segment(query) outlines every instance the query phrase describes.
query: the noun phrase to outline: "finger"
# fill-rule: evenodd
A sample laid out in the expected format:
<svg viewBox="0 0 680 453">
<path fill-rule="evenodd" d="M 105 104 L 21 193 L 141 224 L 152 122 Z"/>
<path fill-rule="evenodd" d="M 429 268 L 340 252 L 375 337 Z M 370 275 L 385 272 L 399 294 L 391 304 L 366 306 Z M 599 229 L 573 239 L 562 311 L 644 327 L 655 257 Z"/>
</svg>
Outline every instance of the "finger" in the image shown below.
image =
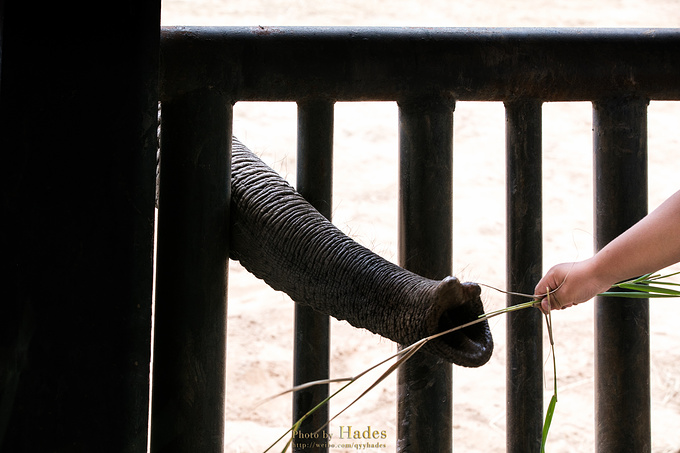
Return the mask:
<svg viewBox="0 0 680 453">
<path fill-rule="evenodd" d="M 549 314 L 552 308 L 550 303 L 547 298 L 543 298 L 545 299 L 542 299 L 540 307 L 543 314 Z"/>
<path fill-rule="evenodd" d="M 547 305 L 549 305 L 551 309 L 556 309 L 560 310 L 566 307 L 562 305 L 562 304 L 556 294 L 557 290 L 552 290 L 548 287 L 546 287 L 546 289 L 547 297 L 546 295 Z"/>
<path fill-rule="evenodd" d="M 561 303 L 558 297 L 553 293 L 551 296 L 552 308 L 559 310 L 566 308 L 566 306 Z"/>
<path fill-rule="evenodd" d="M 536 286 L 534 290 L 534 295 L 537 300 L 542 299 L 547 296 L 546 292 L 544 291 L 545 287 L 544 285 L 542 288 L 542 281 L 536 285 Z"/>
</svg>

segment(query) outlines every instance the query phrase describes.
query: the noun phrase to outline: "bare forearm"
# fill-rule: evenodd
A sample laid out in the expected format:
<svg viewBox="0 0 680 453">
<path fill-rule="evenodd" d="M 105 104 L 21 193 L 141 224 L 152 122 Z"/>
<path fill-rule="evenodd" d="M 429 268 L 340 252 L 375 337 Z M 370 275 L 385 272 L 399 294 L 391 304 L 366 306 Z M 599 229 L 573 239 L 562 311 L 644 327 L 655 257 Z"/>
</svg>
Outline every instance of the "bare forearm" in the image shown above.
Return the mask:
<svg viewBox="0 0 680 453">
<path fill-rule="evenodd" d="M 535 287 L 535 294 L 542 299 L 541 309 L 546 312 L 553 308 L 565 308 L 589 300 L 615 283 L 659 270 L 680 261 L 680 190 L 646 217 L 618 237 L 589 259 L 572 263 L 563 263 L 552 267 Z M 544 298 L 546 293 L 552 293 L 552 298 Z"/>
<path fill-rule="evenodd" d="M 674 194 L 655 210 L 606 246 L 593 257 L 594 272 L 602 277 L 603 281 L 610 284 L 647 273 L 656 271 L 680 261 L 680 191 Z"/>
</svg>

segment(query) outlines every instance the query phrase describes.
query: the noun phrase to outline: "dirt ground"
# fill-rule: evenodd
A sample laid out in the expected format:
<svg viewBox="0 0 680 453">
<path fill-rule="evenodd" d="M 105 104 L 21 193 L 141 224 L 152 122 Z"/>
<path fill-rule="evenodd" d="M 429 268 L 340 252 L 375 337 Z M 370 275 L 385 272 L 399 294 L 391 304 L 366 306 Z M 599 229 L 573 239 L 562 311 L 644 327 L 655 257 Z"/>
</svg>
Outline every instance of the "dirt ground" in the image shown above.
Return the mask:
<svg viewBox="0 0 680 453">
<path fill-rule="evenodd" d="M 538 1 L 446 0 L 328 0 L 163 0 L 163 25 L 282 25 L 502 27 L 677 27 L 680 19 L 680 2 L 669 0 Z M 293 304 L 286 295 L 274 291 L 232 262 L 229 277 L 228 364 L 227 389 L 227 452 L 261 452 L 290 426 L 291 401 L 287 396 L 253 409 L 257 402 L 292 385 Z M 504 112 L 501 103 L 457 103 L 454 124 L 454 274 L 465 280 L 476 281 L 505 288 L 505 235 Z M 394 103 L 341 104 L 336 105 L 333 222 L 347 234 L 389 260 L 396 261 L 397 223 L 397 109 Z M 589 257 L 593 250 L 591 105 L 587 103 L 555 103 L 543 105 L 544 125 L 544 270 L 555 263 Z M 554 314 L 559 399 L 547 447 L 550 452 L 581 452 L 594 450 L 593 303 Z M 505 326 L 502 316 L 490 322 L 496 345 L 492 361 L 477 370 L 454 367 L 454 449 L 461 452 L 505 452 Z M 680 300 L 651 301 L 652 360 L 651 365 L 653 452 L 680 452 L 680 340 L 679 329 Z M 296 127 L 296 104 L 239 103 L 235 107 L 234 134 L 291 182 L 295 183 Z M 649 109 L 649 205 L 651 210 L 679 188 L 680 158 L 680 104 L 652 102 Z M 397 350 L 392 342 L 333 319 L 332 328 L 332 377 L 354 375 Z M 395 452 L 396 434 L 395 378 L 390 378 L 337 420 L 329 431 L 337 436 L 341 426 L 386 431 L 385 447 L 369 450 Z M 491 290 L 484 290 L 482 295 L 487 311 L 505 306 L 505 296 Z M 545 406 L 552 393 L 552 370 L 545 345 Z M 330 405 L 333 414 L 351 397 L 342 395 Z"/>
</svg>

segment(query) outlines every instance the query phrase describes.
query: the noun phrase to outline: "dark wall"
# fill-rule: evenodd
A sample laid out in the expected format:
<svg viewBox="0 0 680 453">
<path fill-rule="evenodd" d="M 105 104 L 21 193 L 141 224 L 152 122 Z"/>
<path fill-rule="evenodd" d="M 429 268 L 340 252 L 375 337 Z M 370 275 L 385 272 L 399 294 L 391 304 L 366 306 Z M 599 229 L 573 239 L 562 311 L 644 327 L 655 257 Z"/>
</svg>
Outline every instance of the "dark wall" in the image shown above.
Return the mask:
<svg viewBox="0 0 680 453">
<path fill-rule="evenodd" d="M 152 237 L 153 232 L 157 88 L 160 0 L 128 0 L 105 2 L 0 0 L 2 45 L 0 88 L 0 421 L 0 452 L 137 452 L 146 451 L 151 319 Z"/>
</svg>

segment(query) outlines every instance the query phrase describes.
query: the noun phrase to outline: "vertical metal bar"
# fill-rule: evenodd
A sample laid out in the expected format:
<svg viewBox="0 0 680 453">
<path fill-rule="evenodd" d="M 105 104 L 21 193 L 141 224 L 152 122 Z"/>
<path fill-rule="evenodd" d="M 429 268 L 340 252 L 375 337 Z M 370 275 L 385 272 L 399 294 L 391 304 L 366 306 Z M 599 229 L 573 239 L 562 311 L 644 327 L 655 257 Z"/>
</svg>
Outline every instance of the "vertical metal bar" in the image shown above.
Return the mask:
<svg viewBox="0 0 680 453">
<path fill-rule="evenodd" d="M 535 283 L 542 277 L 542 157 L 541 102 L 536 100 L 521 100 L 506 103 L 507 228 L 507 286 L 509 291 L 533 294 Z M 507 418 L 506 439 L 508 452 L 527 453 L 540 451 L 543 417 L 542 317 L 539 310 L 523 310 L 507 314 L 507 356 L 506 370 Z M 527 301 L 517 296 L 507 295 L 507 306 Z"/>
<path fill-rule="evenodd" d="M 162 151 L 160 184 L 155 318 L 152 405 L 151 452 L 222 452 L 224 447 L 224 407 L 225 401 L 228 234 L 230 179 L 232 106 L 223 96 L 208 89 L 202 89 L 175 100 L 163 101 Z"/>
<path fill-rule="evenodd" d="M 453 117 L 454 101 L 443 97 L 429 98 L 399 102 L 400 180 L 399 199 L 399 262 L 401 266 L 427 277 L 437 279 L 450 275 L 452 268 L 452 185 Z M 451 451 L 453 446 L 452 423 L 453 414 L 452 401 L 452 366 L 448 363 L 424 352 L 420 352 L 399 368 L 398 377 L 398 437 L 397 450 L 404 452 L 442 452 Z"/>
<path fill-rule="evenodd" d="M 651 452 L 649 309 L 648 299 L 615 299 L 598 297 L 595 304 L 596 442 L 598 452 L 617 452 L 624 451 Z M 596 250 L 600 249 L 647 214 L 647 99 L 635 98 L 618 98 L 594 102 L 593 118 L 594 136 Z"/>
<path fill-rule="evenodd" d="M 307 101 L 298 103 L 298 142 L 297 191 L 330 221 L 332 202 L 332 171 L 334 108 L 333 103 L 328 101 Z M 330 362 L 330 318 L 308 307 L 295 304 L 294 367 L 294 386 L 315 380 L 328 379 Z M 293 397 L 293 421 L 298 420 L 329 395 L 328 385 L 320 385 L 295 393 Z M 313 433 L 326 424 L 328 417 L 328 404 L 318 410 L 301 425 L 299 433 Z M 293 446 L 294 452 L 320 453 L 328 451 L 328 445 L 320 435 L 321 442 L 309 442 L 309 438 Z"/>
</svg>

